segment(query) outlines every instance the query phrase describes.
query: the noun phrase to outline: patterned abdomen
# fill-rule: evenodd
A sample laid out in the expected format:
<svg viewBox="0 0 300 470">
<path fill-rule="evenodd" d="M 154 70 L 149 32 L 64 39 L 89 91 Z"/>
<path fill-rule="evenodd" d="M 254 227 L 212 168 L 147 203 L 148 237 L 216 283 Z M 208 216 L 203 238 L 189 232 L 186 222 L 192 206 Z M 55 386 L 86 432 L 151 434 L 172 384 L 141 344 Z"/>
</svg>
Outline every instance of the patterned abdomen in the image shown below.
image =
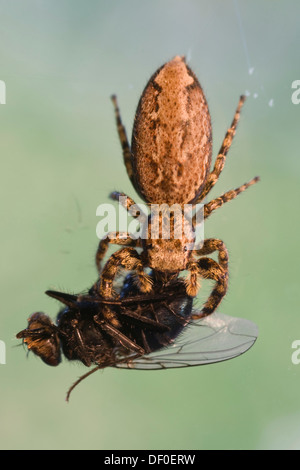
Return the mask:
<svg viewBox="0 0 300 470">
<path fill-rule="evenodd" d="M 187 65 L 182 57 L 177 56 L 158 70 L 149 81 L 140 99 L 135 118 L 132 139 L 132 157 L 135 181 L 137 189 L 146 202 L 159 204 L 164 203 L 191 203 L 200 193 L 210 169 L 212 149 L 212 136 L 210 116 L 204 93 L 195 75 Z"/>
</svg>

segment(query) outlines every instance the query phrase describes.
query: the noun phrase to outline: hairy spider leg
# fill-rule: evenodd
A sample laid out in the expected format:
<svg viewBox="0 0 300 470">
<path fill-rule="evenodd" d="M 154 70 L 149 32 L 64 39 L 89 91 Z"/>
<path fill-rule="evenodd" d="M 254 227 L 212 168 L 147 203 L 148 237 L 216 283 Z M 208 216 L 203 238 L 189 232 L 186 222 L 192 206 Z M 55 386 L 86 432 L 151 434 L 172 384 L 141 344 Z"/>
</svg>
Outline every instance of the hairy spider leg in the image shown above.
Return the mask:
<svg viewBox="0 0 300 470">
<path fill-rule="evenodd" d="M 213 313 L 218 306 L 225 295 L 227 291 L 228 283 L 228 271 L 225 271 L 217 262 L 210 258 L 201 258 L 198 260 L 191 260 L 188 264 L 188 269 L 195 280 L 198 276 L 208 280 L 212 280 L 216 281 L 216 285 L 199 313 L 200 314 L 193 315 L 194 319 L 202 318 L 209 315 Z M 190 295 L 192 295 L 196 292 L 196 288 L 195 291 L 192 290 Z M 192 289 L 195 288 L 193 284 Z"/>
<path fill-rule="evenodd" d="M 129 271 L 134 271 L 136 274 L 137 282 L 142 292 L 150 292 L 152 288 L 152 283 L 151 279 L 144 271 L 144 265 L 140 256 L 134 248 L 128 247 L 129 248 L 124 248 L 112 254 L 105 265 L 99 283 L 99 294 L 105 298 L 109 298 L 113 296 L 113 282 L 120 270 L 122 268 Z"/>
<path fill-rule="evenodd" d="M 131 157 L 131 151 L 126 132 L 126 130 L 122 122 L 119 108 L 116 95 L 112 95 L 111 98 L 114 106 L 117 129 L 122 148 L 123 154 L 123 158 L 127 173 L 134 187 L 135 185 L 133 175 L 133 171 Z"/>
<path fill-rule="evenodd" d="M 107 251 L 110 244 L 114 244 L 133 247 L 141 247 L 141 240 L 137 239 L 132 236 L 127 232 L 112 232 L 108 234 L 100 241 L 96 254 L 96 263 L 97 269 L 100 274 L 101 270 L 101 263 Z M 131 208 L 136 205 L 135 201 L 123 193 L 114 191 L 110 194 L 110 198 L 119 202 L 130 214 L 134 218 L 139 218 L 141 225 L 147 221 L 147 216 L 140 210 L 135 213 L 130 212 Z"/>
<path fill-rule="evenodd" d="M 131 238 L 129 233 L 125 232 L 116 232 L 114 233 L 110 233 L 100 241 L 96 254 L 96 264 L 98 272 L 100 273 L 102 269 L 101 264 L 102 261 L 105 256 L 107 251 L 110 244 L 114 244 L 132 247 L 140 247 L 140 239 Z"/>
<path fill-rule="evenodd" d="M 204 205 L 204 219 L 208 218 L 214 210 L 220 208 L 223 204 L 232 200 L 238 196 L 241 193 L 257 182 L 260 181 L 260 177 L 256 177 L 246 183 L 235 189 L 230 190 L 219 197 L 215 199 Z M 193 218 L 193 226 L 195 227 L 196 222 L 197 218 L 197 212 Z M 202 215 L 203 209 L 200 209 Z"/>
<path fill-rule="evenodd" d="M 226 156 L 229 150 L 236 132 L 237 125 L 240 118 L 241 109 L 246 99 L 246 98 L 243 94 L 240 98 L 231 126 L 228 130 L 223 141 L 217 157 L 215 163 L 214 167 L 212 171 L 208 176 L 204 187 L 201 193 L 198 197 L 195 203 L 198 203 L 202 201 L 210 191 L 217 181 L 224 167 L 226 159 Z"/>
</svg>

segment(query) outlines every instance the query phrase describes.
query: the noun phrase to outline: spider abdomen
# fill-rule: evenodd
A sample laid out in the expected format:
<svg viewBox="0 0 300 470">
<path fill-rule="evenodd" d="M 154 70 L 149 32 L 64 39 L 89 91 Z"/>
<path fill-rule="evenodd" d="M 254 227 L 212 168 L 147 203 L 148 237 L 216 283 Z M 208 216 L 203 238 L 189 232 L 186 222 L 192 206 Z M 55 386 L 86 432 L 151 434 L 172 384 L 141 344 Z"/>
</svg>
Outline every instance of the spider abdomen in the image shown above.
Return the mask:
<svg viewBox="0 0 300 470">
<path fill-rule="evenodd" d="M 131 151 L 136 185 L 139 192 L 148 203 L 177 203 L 184 204 L 194 201 L 201 192 L 210 169 L 212 149 L 212 136 L 210 116 L 204 93 L 195 75 L 187 65 L 182 57 L 177 56 L 156 71 L 147 84 L 140 99 L 135 118 L 133 130 Z"/>
</svg>

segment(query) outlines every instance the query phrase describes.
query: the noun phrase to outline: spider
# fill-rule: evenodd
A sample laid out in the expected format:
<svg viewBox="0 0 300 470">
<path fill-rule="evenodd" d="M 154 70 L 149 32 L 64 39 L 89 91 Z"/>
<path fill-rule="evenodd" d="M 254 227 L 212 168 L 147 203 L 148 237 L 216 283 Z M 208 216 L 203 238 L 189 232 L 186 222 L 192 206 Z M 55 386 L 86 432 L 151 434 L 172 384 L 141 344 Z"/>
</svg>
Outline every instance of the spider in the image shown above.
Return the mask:
<svg viewBox="0 0 300 470">
<path fill-rule="evenodd" d="M 96 255 L 96 263 L 100 277 L 97 285 L 100 295 L 107 299 L 113 297 L 113 283 L 122 268 L 134 272 L 141 292 L 147 293 L 151 292 L 153 282 L 157 279 L 167 284 L 173 280 L 183 271 L 189 271 L 185 279 L 186 293 L 195 298 L 200 287 L 199 278 L 213 280 L 216 284 L 198 316 L 204 317 L 212 313 L 217 307 L 226 293 L 228 284 L 228 252 L 222 240 L 213 238 L 205 239 L 200 247 L 195 244 L 195 231 L 198 225 L 197 213 L 189 218 L 184 215 L 184 204 L 191 204 L 193 209 L 202 202 L 216 183 L 223 169 L 228 151 L 231 145 L 245 100 L 245 96 L 241 96 L 231 125 L 226 134 L 211 172 L 212 136 L 210 115 L 204 94 L 196 76 L 186 64 L 184 57 L 177 56 L 157 70 L 150 79 L 143 92 L 138 105 L 134 121 L 131 146 L 128 141 L 126 131 L 122 122 L 116 96 L 112 96 L 119 138 L 121 143 L 124 163 L 130 180 L 137 192 L 149 206 L 165 204 L 171 205 L 176 204 L 181 208 L 182 226 L 186 227 L 181 238 L 176 238 L 174 234 L 177 223 L 173 213 L 161 211 L 155 215 L 138 212 L 132 215 L 142 221 L 142 237 L 136 239 L 128 233 L 120 232 L 110 233 L 100 241 Z M 260 179 L 256 176 L 251 181 L 203 205 L 204 220 L 225 203 L 233 199 Z M 164 238 L 160 229 L 159 236 L 154 238 L 151 231 L 155 223 L 161 223 L 168 216 L 171 230 L 169 239 Z M 112 192 L 111 198 L 118 201 L 129 211 L 136 203 L 122 192 Z M 125 246 L 112 254 L 102 270 L 101 263 L 111 243 Z M 218 252 L 218 262 L 206 256 Z M 146 273 L 145 268 L 152 269 L 152 279 Z M 140 254 L 135 248 L 143 249 Z"/>
</svg>

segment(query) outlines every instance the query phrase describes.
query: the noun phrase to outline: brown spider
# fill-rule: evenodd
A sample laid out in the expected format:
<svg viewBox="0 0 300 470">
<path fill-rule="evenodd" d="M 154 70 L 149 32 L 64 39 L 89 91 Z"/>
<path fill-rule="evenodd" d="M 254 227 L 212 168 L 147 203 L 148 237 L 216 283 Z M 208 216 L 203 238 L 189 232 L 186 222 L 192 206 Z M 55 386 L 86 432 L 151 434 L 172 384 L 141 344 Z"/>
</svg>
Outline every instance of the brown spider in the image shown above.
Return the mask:
<svg viewBox="0 0 300 470">
<path fill-rule="evenodd" d="M 186 64 L 183 57 L 176 57 L 158 69 L 149 81 L 140 99 L 134 121 L 131 149 L 126 135 L 126 131 L 122 123 L 116 97 L 112 97 L 114 105 L 118 132 L 122 147 L 124 161 L 128 175 L 135 189 L 148 205 L 159 204 L 179 205 L 181 209 L 181 221 L 185 229 L 181 238 L 176 238 L 174 234 L 177 223 L 173 214 L 169 214 L 169 223 L 172 230 L 169 239 L 162 238 L 160 229 L 159 237 L 153 238 L 151 230 L 158 217 L 161 223 L 167 216 L 164 210 L 155 216 L 143 214 L 142 238 L 134 239 L 129 233 L 119 232 L 109 234 L 100 241 L 96 256 L 97 269 L 101 275 L 97 285 L 101 295 L 106 298 L 113 297 L 113 283 L 121 268 L 135 272 L 140 290 L 144 292 L 151 292 L 153 282 L 143 269 L 147 267 L 152 269 L 153 279 L 159 279 L 166 283 L 176 278 L 181 271 L 188 270 L 190 275 L 185 279 L 187 295 L 196 296 L 199 288 L 198 278 L 214 280 L 216 284 L 201 312 L 201 317 L 208 315 L 214 311 L 226 293 L 228 282 L 228 253 L 224 243 L 218 239 L 206 239 L 200 248 L 195 245 L 196 214 L 188 220 L 184 215 L 183 206 L 190 203 L 194 209 L 205 198 L 217 181 L 224 166 L 227 153 L 230 147 L 235 134 L 245 96 L 241 96 L 231 125 L 226 134 L 215 162 L 214 168 L 210 172 L 212 149 L 212 136 L 210 116 L 205 96 L 195 74 Z M 204 219 L 208 218 L 213 211 L 232 199 L 258 181 L 258 176 L 238 188 L 230 191 L 204 205 Z M 136 202 L 121 192 L 113 192 L 111 198 L 119 201 L 129 211 Z M 114 253 L 101 271 L 101 264 L 110 243 L 126 246 Z M 202 257 L 218 251 L 218 263 L 209 257 Z M 134 248 L 142 248 L 141 255 Z M 134 217 L 141 217 L 141 213 L 135 213 Z"/>
</svg>

